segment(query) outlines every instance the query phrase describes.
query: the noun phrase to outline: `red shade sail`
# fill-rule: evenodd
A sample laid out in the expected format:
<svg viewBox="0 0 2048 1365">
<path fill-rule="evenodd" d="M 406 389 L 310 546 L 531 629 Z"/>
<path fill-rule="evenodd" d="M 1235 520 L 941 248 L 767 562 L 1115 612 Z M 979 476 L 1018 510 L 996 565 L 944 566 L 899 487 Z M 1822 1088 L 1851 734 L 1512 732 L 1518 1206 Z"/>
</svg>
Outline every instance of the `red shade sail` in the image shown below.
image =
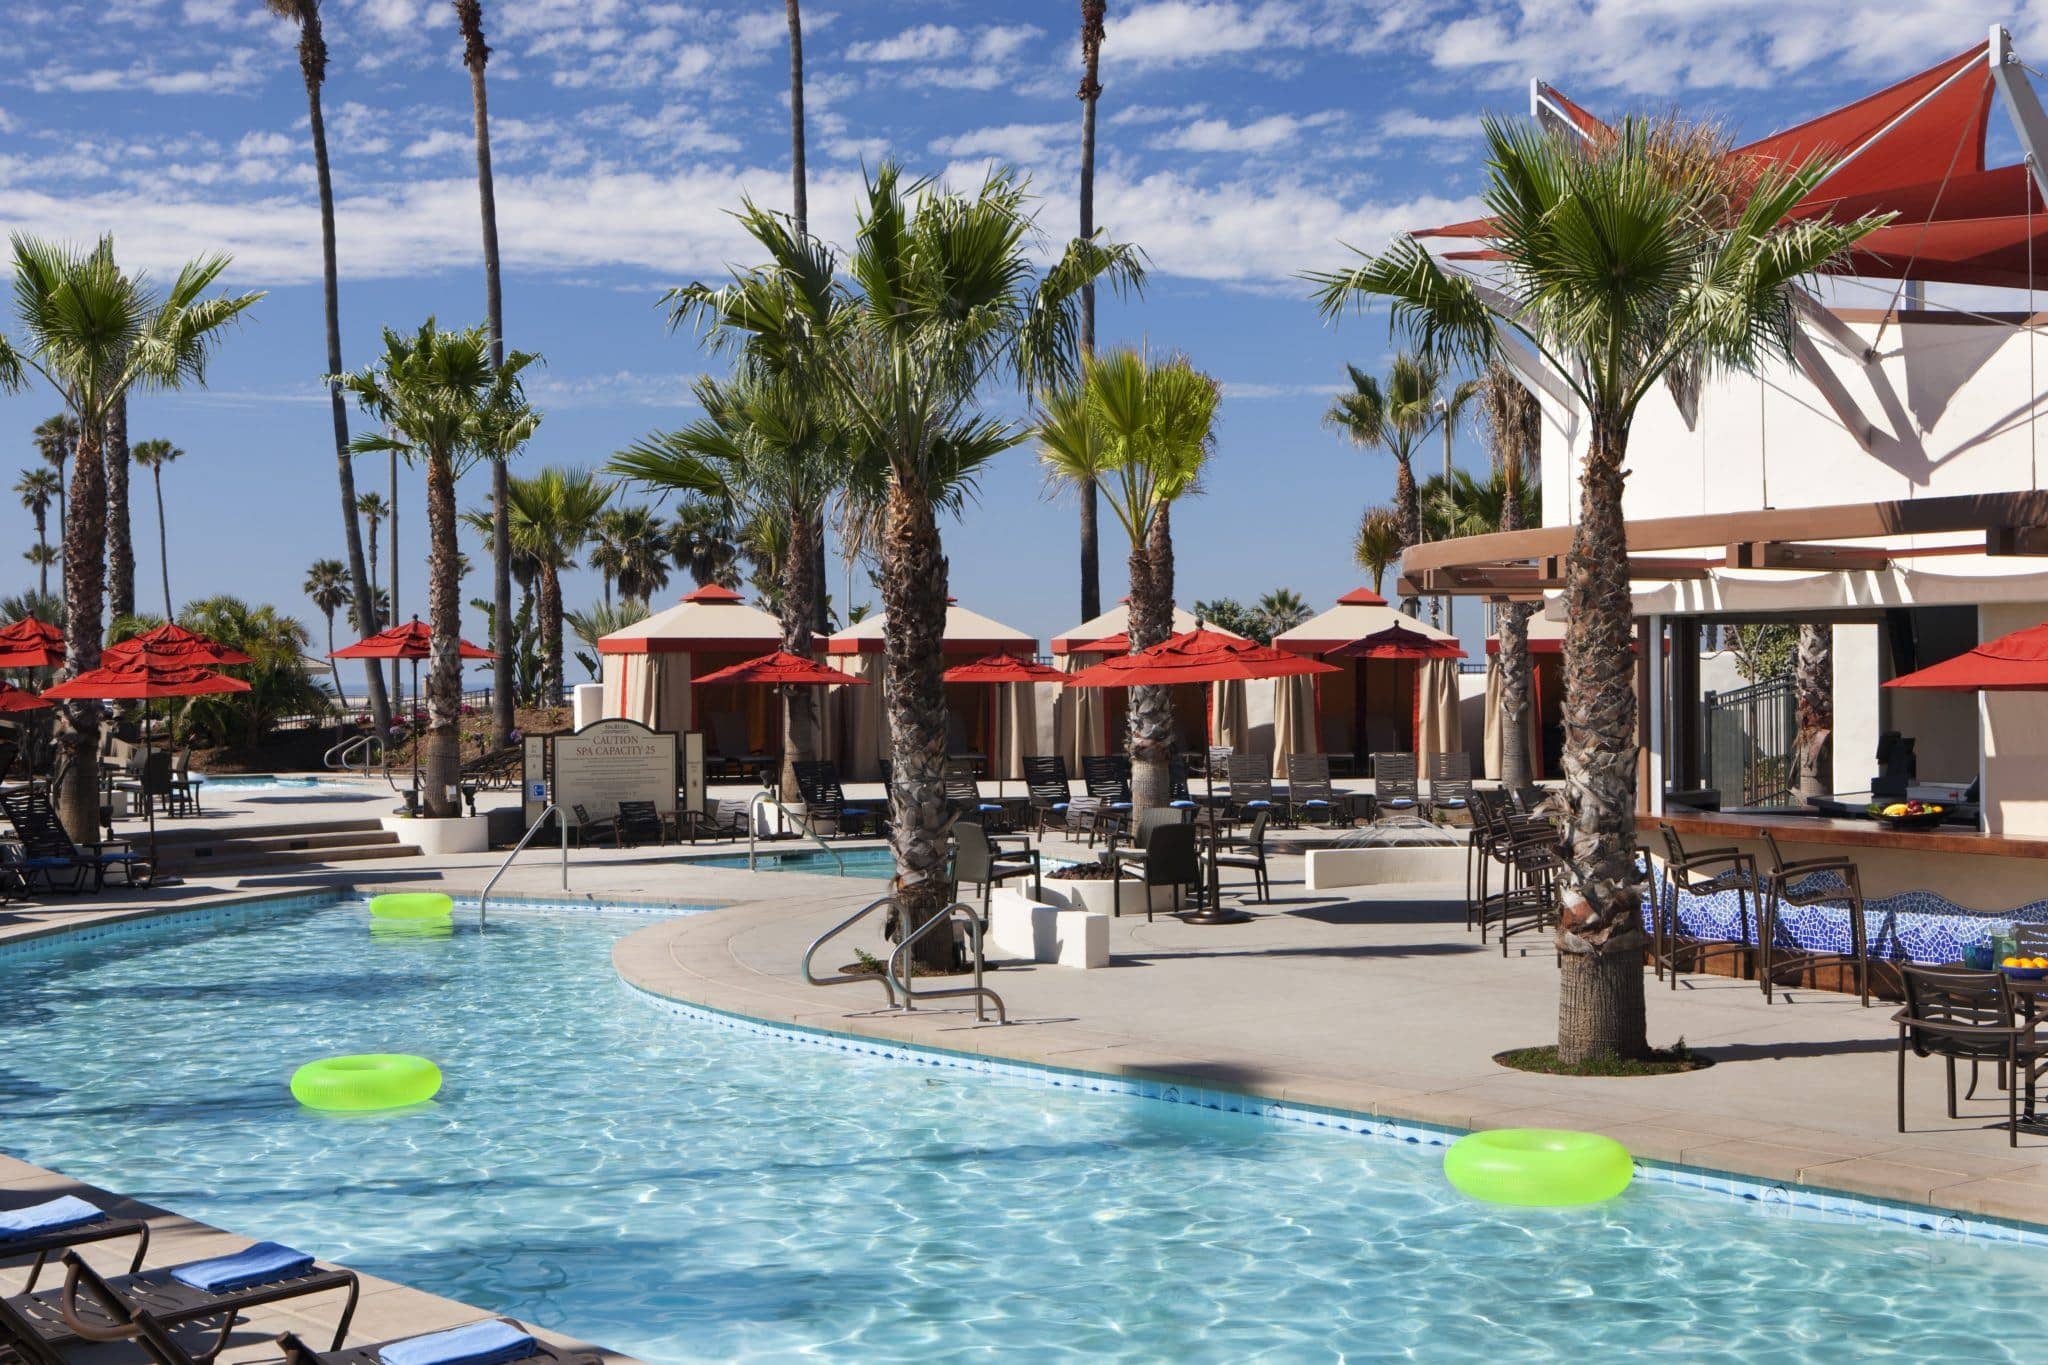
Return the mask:
<svg viewBox="0 0 2048 1365">
<path fill-rule="evenodd" d="M 1462 659 L 1467 654 L 1454 640 L 1432 637 L 1397 623 L 1329 652 L 1328 657 L 1407 660 Z"/>
<path fill-rule="evenodd" d="M 431 657 L 431 627 L 415 617 L 410 623 L 390 628 L 334 652 L 330 657 L 344 659 L 380 659 L 425 660 Z M 491 659 L 497 656 L 464 640 L 457 639 L 457 656 L 466 659 Z"/>
<path fill-rule="evenodd" d="M 1986 642 L 1965 653 L 1886 682 L 1885 687 L 1954 691 L 2023 691 L 2048 690 L 2048 623 L 2038 624 Z"/>
<path fill-rule="evenodd" d="M 109 665 L 95 668 L 44 690 L 45 698 L 108 700 L 150 700 L 248 692 L 251 684 L 195 665 L 163 665 L 144 662 L 130 665 Z"/>
<path fill-rule="evenodd" d="M 32 692 L 5 682 L 0 682 L 0 714 L 22 713 L 48 709 L 53 705 Z"/>
<path fill-rule="evenodd" d="M 692 679 L 692 686 L 716 683 L 745 683 L 766 685 L 816 686 L 866 685 L 866 680 L 827 667 L 812 660 L 780 650 Z"/>
<path fill-rule="evenodd" d="M 1056 669 L 1010 655 L 992 654 L 972 662 L 947 669 L 943 675 L 943 681 L 950 683 L 1004 684 L 1011 683 L 1063 682 L 1068 675 Z"/>
<path fill-rule="evenodd" d="M 0 629 L 0 669 L 50 668 L 60 666 L 64 657 L 63 633 L 56 627 L 32 617 L 27 617 Z"/>
<path fill-rule="evenodd" d="M 1250 680 L 1339 671 L 1333 665 L 1263 646 L 1242 638 L 1199 628 L 1173 637 L 1142 652 L 1113 657 L 1100 664 L 1064 677 L 1068 687 L 1119 687 Z"/>
<path fill-rule="evenodd" d="M 251 657 L 173 623 L 166 623 L 134 637 L 108 646 L 102 653 L 102 661 L 109 664 L 125 664 L 142 660 L 166 666 L 202 666 L 241 665 L 253 662 Z"/>
</svg>

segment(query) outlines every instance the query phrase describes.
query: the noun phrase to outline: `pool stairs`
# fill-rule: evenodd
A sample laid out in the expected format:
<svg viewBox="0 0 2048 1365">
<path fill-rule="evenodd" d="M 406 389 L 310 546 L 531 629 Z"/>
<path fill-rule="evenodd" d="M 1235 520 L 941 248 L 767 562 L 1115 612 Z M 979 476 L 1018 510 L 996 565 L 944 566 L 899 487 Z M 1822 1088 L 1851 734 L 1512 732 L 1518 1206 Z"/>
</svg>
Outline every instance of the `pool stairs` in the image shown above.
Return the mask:
<svg viewBox="0 0 2048 1365">
<path fill-rule="evenodd" d="M 241 873 L 377 859 L 421 856 L 419 847 L 404 843 L 373 818 L 237 828 L 231 831 L 199 829 L 182 830 L 159 822 L 157 841 L 159 871 L 192 879 L 212 874 Z M 146 836 L 125 822 L 121 832 L 139 845 L 146 843 Z"/>
</svg>

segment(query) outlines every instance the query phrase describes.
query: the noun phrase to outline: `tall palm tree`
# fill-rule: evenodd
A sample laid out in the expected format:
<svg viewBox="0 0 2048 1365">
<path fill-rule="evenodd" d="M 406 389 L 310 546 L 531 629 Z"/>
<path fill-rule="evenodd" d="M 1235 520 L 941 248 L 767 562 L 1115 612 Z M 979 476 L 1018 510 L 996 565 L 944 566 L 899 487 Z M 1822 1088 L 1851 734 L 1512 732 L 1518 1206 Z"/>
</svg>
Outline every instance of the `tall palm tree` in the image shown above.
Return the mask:
<svg viewBox="0 0 2048 1365">
<path fill-rule="evenodd" d="M 353 595 L 345 563 L 335 559 L 320 559 L 309 567 L 303 590 L 326 620 L 327 650 L 338 702 L 344 695 L 338 663 L 334 658 L 334 623 L 336 614 L 348 605 Z"/>
<path fill-rule="evenodd" d="M 1035 430 L 1041 462 L 1055 481 L 1072 485 L 1092 480 L 1129 538 L 1129 638 L 1133 653 L 1150 647 L 1171 634 L 1174 588 L 1170 529 L 1162 513 L 1177 499 L 1194 491 L 1213 444 L 1219 389 L 1213 380 L 1179 357 L 1155 364 L 1127 349 L 1085 358 L 1079 385 L 1041 394 L 1042 419 Z M 1174 728 L 1170 687 L 1132 687 L 1128 708 L 1133 804 L 1142 809 L 1168 805 Z"/>
<path fill-rule="evenodd" d="M 47 525 L 49 512 L 62 496 L 61 476 L 49 469 L 24 469 L 15 483 L 13 491 L 20 497 L 22 506 L 32 514 L 36 530 L 36 545 L 24 556 L 39 567 L 38 593 L 48 595 L 48 566 L 56 560 L 48 542 Z"/>
<path fill-rule="evenodd" d="M 135 609 L 135 564 L 129 496 L 130 453 L 127 426 L 127 397 L 125 393 L 113 403 L 106 418 L 102 457 L 106 481 L 107 525 L 106 549 L 109 609 L 114 616 L 131 615 Z"/>
<path fill-rule="evenodd" d="M 1403 539 L 1399 515 L 1392 507 L 1376 506 L 1366 509 L 1353 542 L 1353 560 L 1371 574 L 1374 593 L 1382 593 L 1386 570 L 1398 563 L 1403 547 Z"/>
<path fill-rule="evenodd" d="M 1490 362 L 1509 334 L 1535 350 L 1585 411 L 1589 436 L 1566 572 L 1564 814 L 1572 883 L 1556 934 L 1562 957 L 1559 1056 L 1567 1066 L 1603 1055 L 1639 1056 L 1648 1048 L 1642 982 L 1641 892 L 1635 868 L 1636 704 L 1623 491 L 1631 425 L 1641 399 L 1660 382 L 1703 366 L 1748 369 L 1791 353 L 1797 287 L 1886 220 L 1785 220 L 1830 168 L 1822 164 L 1767 169 L 1746 181 L 1727 171 L 1723 139 L 1674 121 L 1627 120 L 1609 137 L 1585 146 L 1530 126 L 1488 118 L 1488 203 L 1499 266 L 1484 293 L 1472 278 L 1447 271 L 1410 237 L 1341 270 L 1311 274 L 1324 316 L 1335 317 L 1350 303 L 1382 298 L 1433 365 Z"/>
<path fill-rule="evenodd" d="M 733 380 L 699 379 L 694 391 L 706 417 L 681 429 L 657 433 L 614 456 L 610 471 L 654 489 L 689 492 L 723 505 L 735 520 L 781 532 L 760 547 L 777 591 L 770 595 L 782 627 L 782 649 L 808 659 L 814 648 L 814 625 L 825 592 L 814 541 L 827 504 L 850 470 L 845 431 L 830 405 L 792 376 L 772 377 L 744 366 Z M 796 791 L 795 764 L 818 757 L 817 688 L 784 687 L 784 791 Z"/>
<path fill-rule="evenodd" d="M 737 532 L 726 509 L 710 499 L 690 497 L 684 499 L 669 527 L 668 546 L 671 561 L 700 587 L 714 583 L 731 589 L 740 582 L 736 564 L 740 552 L 735 542 Z"/>
<path fill-rule="evenodd" d="M 1025 438 L 1016 424 L 979 410 L 988 380 L 1006 370 L 1027 392 L 1064 383 L 1075 369 L 1078 294 L 1094 278 L 1134 287 L 1143 278 L 1139 252 L 1128 246 L 1076 240 L 1041 279 L 1030 262 L 1037 231 L 1023 184 L 1006 171 L 993 174 L 971 195 L 948 192 L 924 182 L 905 187 L 899 167 L 887 162 L 869 180 L 859 206 L 854 244 L 843 274 L 834 249 L 749 202 L 740 222 L 771 259 L 764 268 L 736 273 L 723 288 L 696 284 L 670 292 L 672 324 L 701 319 L 714 343 L 745 342 L 750 358 L 833 394 L 845 411 L 851 442 L 865 457 L 855 471 L 854 492 L 883 507 L 884 684 L 890 724 L 892 831 L 899 895 L 909 927 L 919 928 L 946 905 L 947 815 L 943 784 L 947 710 L 941 681 L 948 575 L 937 515 L 993 456 Z M 950 951 L 934 934 L 920 941 L 925 962 L 942 962 Z"/>
<path fill-rule="evenodd" d="M 68 507 L 67 470 L 76 448 L 79 434 L 77 420 L 68 411 L 45 419 L 34 429 L 33 438 L 43 462 L 56 472 L 58 480 L 58 538 L 64 540 Z"/>
<path fill-rule="evenodd" d="M 378 590 L 377 569 L 378 558 L 377 551 L 380 524 L 389 516 L 391 508 L 384 495 L 373 490 L 359 495 L 356 500 L 356 509 L 366 527 L 366 560 L 370 577 L 372 594 Z M 381 613 L 377 619 L 384 619 Z"/>
<path fill-rule="evenodd" d="M 356 600 L 355 617 L 368 623 L 372 634 L 382 620 L 376 613 L 356 509 L 357 497 L 346 408 L 338 378 L 343 372 L 340 332 L 334 200 L 322 101 L 327 55 L 318 0 L 265 0 L 272 12 L 297 24 L 300 35 L 298 53 L 307 99 L 321 223 L 324 322 L 331 416 L 346 559 Z M 392 713 L 378 662 L 364 661 L 369 704 L 379 733 L 389 734 Z"/>
<path fill-rule="evenodd" d="M 1107 0 L 1080 0 L 1083 75 L 1076 95 L 1083 105 L 1079 182 L 1079 238 L 1092 241 L 1095 233 L 1094 204 L 1097 107 L 1102 88 L 1099 81 L 1100 52 L 1105 35 Z M 1080 611 L 1082 620 L 1092 620 L 1101 613 L 1098 494 L 1093 479 L 1084 477 L 1076 486 L 1079 508 Z M 1084 357 L 1094 354 L 1096 331 L 1096 299 L 1092 282 L 1083 287 L 1080 303 L 1080 346 Z"/>
<path fill-rule="evenodd" d="M 1503 490 L 1493 530 L 1509 531 L 1540 523 L 1540 502 L 1535 493 L 1541 450 L 1540 407 L 1536 398 L 1506 364 L 1494 361 L 1482 376 L 1479 402 L 1496 479 Z M 1501 752 L 1500 781 L 1512 791 L 1528 786 L 1531 780 L 1528 755 L 1529 706 L 1532 684 L 1532 661 L 1529 653 L 1527 628 L 1534 606 L 1512 601 L 1502 604 L 1497 618 Z"/>
<path fill-rule="evenodd" d="M 653 509 L 643 505 L 606 508 L 595 529 L 589 567 L 599 572 L 603 581 L 605 604 L 610 606 L 615 582 L 622 597 L 644 601 L 667 585 L 669 574 L 669 535 Z"/>
<path fill-rule="evenodd" d="M 545 705 L 561 705 L 565 694 L 564 611 L 560 572 L 573 566 L 615 490 L 612 484 L 598 481 L 590 472 L 544 468 L 531 477 L 509 479 L 509 533 L 512 545 L 531 558 L 537 568 L 539 624 L 543 648 L 542 698 Z"/>
<path fill-rule="evenodd" d="M 479 460 L 505 458 L 536 429 L 541 418 L 526 401 L 519 375 L 539 357 L 514 350 L 501 367 L 492 363 L 489 337 L 484 327 L 444 333 L 430 317 L 413 335 L 384 330 L 384 350 L 377 363 L 343 377 L 344 386 L 384 432 L 357 437 L 350 445 L 355 454 L 391 450 L 424 467 L 429 538 L 429 604 L 431 624 L 425 798 L 429 816 L 456 816 L 462 666 L 457 654 L 461 609 L 456 481 Z"/>
<path fill-rule="evenodd" d="M 481 0 L 452 0 L 464 44 L 463 61 L 470 78 L 486 289 L 486 302 L 492 365 L 503 366 L 505 358 L 500 262 L 491 153 L 486 69 L 491 50 L 484 39 Z M 508 470 L 502 457 L 491 463 L 492 515 L 492 599 L 494 620 L 508 620 L 511 613 L 511 537 L 508 532 Z M 502 650 L 494 665 L 491 744 L 494 750 L 507 746 L 514 723 L 514 661 Z"/>
<path fill-rule="evenodd" d="M 1323 420 L 1363 448 L 1384 449 L 1397 464 L 1395 506 L 1401 522 L 1404 546 L 1420 543 L 1423 538 L 1422 516 L 1413 464 L 1417 452 L 1448 423 L 1454 426 L 1475 387 L 1469 382 L 1448 386 L 1449 367 L 1431 358 L 1397 353 L 1384 382 L 1347 364 L 1352 391 L 1338 395 Z M 1403 597 L 1400 610 L 1416 615 L 1417 598 Z"/>
<path fill-rule="evenodd" d="M 0 336 L 0 386 L 20 387 L 33 373 L 63 397 L 81 432 L 73 459 L 64 556 L 66 658 L 62 676 L 72 677 L 99 663 L 105 605 L 103 545 L 106 515 L 102 437 L 115 402 L 137 384 L 167 390 L 204 382 L 207 360 L 229 325 L 263 296 L 206 295 L 230 262 L 223 254 L 185 264 L 169 287 L 159 293 L 145 276 L 125 274 L 116 263 L 111 236 L 84 251 L 17 234 L 13 241 L 14 302 L 20 326 L 19 341 Z M 58 790 L 59 813 L 69 829 L 88 833 L 98 822 L 97 709 L 93 704 L 72 702 L 59 709 L 57 740 L 64 767 Z"/>
<path fill-rule="evenodd" d="M 137 464 L 148 470 L 152 476 L 159 533 L 160 565 L 166 618 L 173 614 L 168 566 L 167 527 L 162 494 L 162 468 L 178 459 L 185 453 L 166 438 L 152 438 L 133 447 L 133 456 Z"/>
<path fill-rule="evenodd" d="M 790 48 L 790 93 L 792 160 L 792 222 L 799 237 L 808 233 L 808 211 L 802 34 L 800 0 L 785 0 Z M 814 634 L 826 634 L 829 629 L 827 598 L 822 586 L 826 580 L 826 544 L 822 508 L 816 522 L 804 535 L 812 547 L 814 562 L 812 572 L 821 587 L 814 595 L 810 628 Z M 809 707 L 815 703 L 816 697 L 803 699 L 802 705 Z"/>
</svg>

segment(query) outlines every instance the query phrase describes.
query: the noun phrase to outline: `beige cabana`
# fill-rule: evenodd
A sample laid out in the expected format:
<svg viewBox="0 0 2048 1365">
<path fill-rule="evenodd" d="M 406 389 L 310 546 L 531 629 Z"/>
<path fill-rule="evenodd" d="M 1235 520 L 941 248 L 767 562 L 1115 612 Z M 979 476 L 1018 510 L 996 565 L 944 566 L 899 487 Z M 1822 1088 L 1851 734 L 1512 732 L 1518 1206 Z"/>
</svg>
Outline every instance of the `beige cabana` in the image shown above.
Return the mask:
<svg viewBox="0 0 2048 1365">
<path fill-rule="evenodd" d="M 839 689 L 838 760 L 845 780 L 879 780 L 887 746 L 886 705 L 883 682 L 885 616 L 876 615 L 832 636 L 826 644 L 828 665 L 868 680 L 873 686 Z M 950 753 L 987 756 L 990 776 L 1021 777 L 1021 753 L 1036 751 L 1038 730 L 1036 686 L 947 683 Z M 997 653 L 1033 658 L 1037 652 L 1037 638 L 949 602 L 943 647 L 946 665 L 952 666 Z M 992 691 L 1009 695 L 992 699 Z"/>
<path fill-rule="evenodd" d="M 1123 751 L 1127 711 L 1125 690 L 1114 688 L 1066 688 L 1057 699 L 1054 732 L 1055 751 L 1066 758 L 1071 773 L 1078 777 L 1084 756 Z M 1175 688 L 1176 752 L 1199 752 L 1212 744 L 1242 747 L 1252 741 L 1252 723 L 1245 682 L 1232 682 L 1214 685 L 1188 684 Z M 1050 646 L 1055 666 L 1066 672 L 1077 672 L 1127 650 L 1128 601 L 1051 639 Z M 1176 607 L 1171 618 L 1175 635 L 1195 629 L 1198 624 L 1222 634 L 1235 635 Z M 1107 641 L 1123 647 L 1099 650 L 1086 647 Z"/>
<path fill-rule="evenodd" d="M 706 732 L 708 754 L 727 757 L 735 747 L 746 753 L 780 754 L 781 724 L 775 689 L 747 684 L 693 685 L 693 679 L 773 651 L 781 646 L 782 632 L 776 617 L 746 604 L 738 593 L 712 583 L 686 594 L 678 604 L 599 639 L 605 716 L 631 718 L 656 730 L 680 733 L 694 729 Z"/>
<path fill-rule="evenodd" d="M 1321 752 L 1350 759 L 1363 775 L 1373 752 L 1412 751 L 1425 762 L 1429 754 L 1462 750 L 1457 691 L 1457 660 L 1339 659 L 1340 672 L 1279 680 L 1276 684 L 1274 772 L 1284 777 L 1289 754 Z M 1379 594 L 1362 587 L 1340 597 L 1334 607 L 1273 639 L 1274 647 L 1318 659 L 1362 638 L 1397 624 L 1434 639 L 1452 639 L 1445 632 L 1393 610 Z"/>
<path fill-rule="evenodd" d="M 1561 752 L 1563 687 L 1562 668 L 1562 642 L 1566 624 L 1532 613 L 1527 624 L 1531 682 L 1525 738 L 1531 777 L 1538 780 L 1555 774 L 1547 771 L 1546 756 Z M 1499 642 L 1497 634 L 1486 641 L 1486 668 L 1483 713 L 1483 764 L 1486 778 L 1498 779 L 1501 769 L 1500 677 Z"/>
</svg>

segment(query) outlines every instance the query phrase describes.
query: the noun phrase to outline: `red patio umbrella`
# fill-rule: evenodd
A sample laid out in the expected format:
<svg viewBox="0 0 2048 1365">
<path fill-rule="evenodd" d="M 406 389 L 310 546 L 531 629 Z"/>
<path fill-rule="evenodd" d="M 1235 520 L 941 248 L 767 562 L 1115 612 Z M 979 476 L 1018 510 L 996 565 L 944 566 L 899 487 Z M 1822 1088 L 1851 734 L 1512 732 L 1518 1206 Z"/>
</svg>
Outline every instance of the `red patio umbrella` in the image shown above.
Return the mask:
<svg viewBox="0 0 2048 1365">
<path fill-rule="evenodd" d="M 0 680 L 0 713 L 22 713 L 51 708 L 52 704 L 31 691 Z"/>
<path fill-rule="evenodd" d="M 1001 732 L 1000 686 L 1008 684 L 1050 682 L 1063 682 L 1067 675 L 1054 668 L 1010 655 L 998 653 L 947 669 L 942 676 L 944 683 L 988 684 L 991 713 L 991 740 L 998 753 L 990 756 L 991 767 L 995 766 L 999 756 Z M 1006 775 L 997 769 L 998 795 L 1002 793 Z"/>
<path fill-rule="evenodd" d="M 827 667 L 813 660 L 778 650 L 769 654 L 735 664 L 691 680 L 693 686 L 715 683 L 747 683 L 767 685 L 808 686 L 867 685 L 866 680 Z"/>
<path fill-rule="evenodd" d="M 102 658 L 105 663 L 127 663 L 146 657 L 149 662 L 162 665 L 191 665 L 211 667 L 225 665 L 245 665 L 253 662 L 251 657 L 174 623 L 165 623 L 129 639 L 110 645 L 103 651 Z"/>
<path fill-rule="evenodd" d="M 1063 678 L 1068 687 L 1120 687 L 1230 681 L 1244 681 L 1339 671 L 1336 667 L 1305 656 L 1291 654 L 1245 639 L 1197 627 L 1137 653 L 1117 656 Z"/>
<path fill-rule="evenodd" d="M 1397 623 L 1372 633 L 1330 652 L 1328 657 L 1407 660 L 1460 659 L 1468 657 L 1456 640 L 1434 637 Z"/>
<path fill-rule="evenodd" d="M 330 658 L 410 660 L 413 664 L 413 707 L 418 709 L 418 662 L 431 657 L 432 628 L 415 616 L 409 623 L 392 627 L 333 652 Z M 457 658 L 479 660 L 496 658 L 495 654 L 457 638 Z M 414 739 L 413 789 L 415 802 L 419 789 L 419 744 Z"/>
<path fill-rule="evenodd" d="M 1885 682 L 1886 687 L 1955 691 L 2017 691 L 2048 690 L 2048 621 L 1986 642 L 1958 656 Z"/>
<path fill-rule="evenodd" d="M 62 632 L 56 627 L 32 617 L 26 617 L 0 629 L 0 669 L 51 668 L 61 666 L 64 658 L 64 642 Z"/>
</svg>

